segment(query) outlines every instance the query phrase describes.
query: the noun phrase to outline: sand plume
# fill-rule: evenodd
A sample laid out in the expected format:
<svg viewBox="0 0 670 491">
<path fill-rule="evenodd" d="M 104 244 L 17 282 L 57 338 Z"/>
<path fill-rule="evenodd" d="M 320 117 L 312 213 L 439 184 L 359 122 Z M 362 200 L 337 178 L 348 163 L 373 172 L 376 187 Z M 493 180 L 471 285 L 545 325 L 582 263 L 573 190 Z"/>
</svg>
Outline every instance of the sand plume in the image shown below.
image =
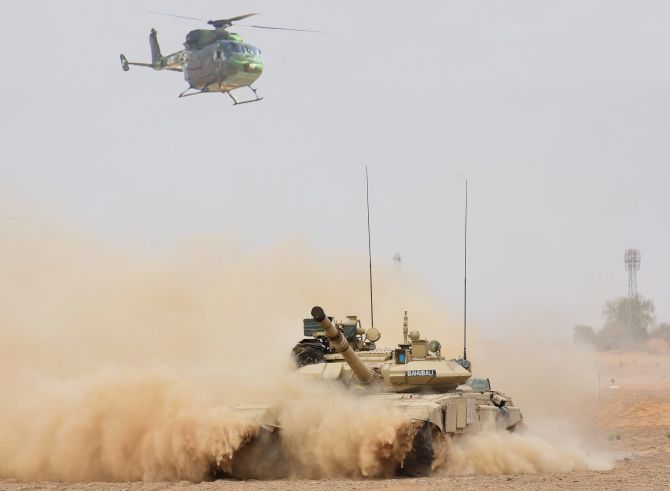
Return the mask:
<svg viewBox="0 0 670 491">
<path fill-rule="evenodd" d="M 230 468 L 230 463 L 236 451 L 258 434 L 259 428 L 250 422 L 241 420 L 225 407 L 214 407 L 199 399 L 182 380 L 173 375 L 155 372 L 135 373 L 127 372 L 105 374 L 51 388 L 49 394 L 31 394 L 31 400 L 23 402 L 19 412 L 13 413 L 5 408 L 2 412 L 2 438 L 0 442 L 0 476 L 32 480 L 95 481 L 170 480 L 187 479 L 197 481 L 210 477 L 213 463 L 225 470 Z"/>
<path fill-rule="evenodd" d="M 307 387 L 299 390 L 296 398 L 285 401 L 280 415 L 282 447 L 291 465 L 292 475 L 303 478 L 368 477 L 388 477 L 394 475 L 394 470 L 402 464 L 411 448 L 416 427 L 399 413 L 380 401 L 365 399 L 337 389 Z"/>
<path fill-rule="evenodd" d="M 440 459 L 434 463 L 434 469 L 441 474 L 454 475 L 499 474 L 561 473 L 587 469 L 596 470 L 605 470 L 612 467 L 612 459 L 606 452 L 593 450 L 581 439 L 570 433 L 547 438 L 530 430 L 522 430 L 515 432 L 485 432 L 469 435 L 461 435 L 443 440 L 440 444 L 444 448 L 440 453 Z"/>
<path fill-rule="evenodd" d="M 254 253 L 245 252 L 233 239 L 194 239 L 159 257 L 111 249 L 73 231 L 54 225 L 15 221 L 0 229 L 0 357 L 4 365 L 0 373 L 0 477 L 30 480 L 102 481 L 203 479 L 250 469 L 249 459 L 261 452 L 274 464 L 263 469 L 252 462 L 257 477 L 386 477 L 406 459 L 416 427 L 387 406 L 327 387 L 307 387 L 291 378 L 290 348 L 302 337 L 301 320 L 316 303 L 339 317 L 360 312 L 366 326 L 367 298 L 366 257 L 317 254 L 298 240 Z M 529 472 L 581 468 L 583 452 L 562 453 L 553 440 L 528 442 L 515 435 L 491 435 L 462 440 L 447 448 L 446 473 Z M 402 310 L 410 310 L 410 324 L 428 338 L 440 337 L 447 356 L 458 356 L 460 329 L 441 305 L 407 277 L 400 281 L 394 271 L 377 268 L 377 324 L 383 331 L 382 346 L 392 346 L 401 339 Z M 281 441 L 229 408 L 243 402 L 280 403 Z M 509 368 L 526 366 L 522 357 L 516 365 L 503 344 L 490 356 L 481 348 L 474 365 L 499 374 L 493 383 L 505 389 L 510 380 L 521 386 L 524 379 Z M 519 406 L 538 397 L 535 386 L 512 397 Z M 578 397 L 567 383 L 560 398 Z M 516 448 L 521 458 L 508 462 L 509 448 Z M 496 356 L 503 354 L 505 371 L 500 371 Z M 270 444 L 270 453 L 255 444 L 261 440 Z M 543 372 L 550 378 L 557 372 L 552 367 Z M 535 377 L 532 384 L 545 383 Z"/>
</svg>

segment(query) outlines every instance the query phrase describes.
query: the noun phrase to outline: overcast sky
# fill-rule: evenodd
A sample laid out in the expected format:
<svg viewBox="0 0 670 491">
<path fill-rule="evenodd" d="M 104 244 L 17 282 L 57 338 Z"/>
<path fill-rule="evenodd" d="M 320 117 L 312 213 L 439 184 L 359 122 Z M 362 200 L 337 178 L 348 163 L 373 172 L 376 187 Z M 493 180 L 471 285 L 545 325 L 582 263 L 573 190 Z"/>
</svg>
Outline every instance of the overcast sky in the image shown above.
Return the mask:
<svg viewBox="0 0 670 491">
<path fill-rule="evenodd" d="M 566 338 L 575 323 L 599 324 L 603 301 L 627 293 L 623 254 L 627 246 L 641 249 L 640 293 L 655 299 L 659 320 L 670 321 L 670 178 L 669 3 L 662 1 L 290 1 L 24 1 L 5 6 L 0 21 L 0 54 L 3 64 L 0 86 L 0 192 L 67 220 L 116 245 L 142 247 L 155 254 L 186 238 L 201 234 L 232 234 L 252 249 L 299 237 L 319 248 L 366 254 L 364 163 L 370 171 L 374 258 L 389 265 L 396 250 L 403 256 L 403 271 L 417 277 L 458 313 L 462 303 L 462 223 L 464 178 L 470 185 L 470 318 L 491 336 L 531 327 Z M 266 70 L 256 84 L 263 102 L 233 108 L 225 95 L 207 95 L 177 100 L 185 85 L 182 74 L 134 68 L 122 73 L 119 52 L 136 62 L 149 60 L 148 32 L 156 27 L 164 54 L 180 49 L 185 33 L 198 23 L 143 13 L 144 8 L 206 19 L 260 11 L 254 23 L 339 32 L 335 36 L 237 28 L 247 41 L 262 49 Z"/>
</svg>

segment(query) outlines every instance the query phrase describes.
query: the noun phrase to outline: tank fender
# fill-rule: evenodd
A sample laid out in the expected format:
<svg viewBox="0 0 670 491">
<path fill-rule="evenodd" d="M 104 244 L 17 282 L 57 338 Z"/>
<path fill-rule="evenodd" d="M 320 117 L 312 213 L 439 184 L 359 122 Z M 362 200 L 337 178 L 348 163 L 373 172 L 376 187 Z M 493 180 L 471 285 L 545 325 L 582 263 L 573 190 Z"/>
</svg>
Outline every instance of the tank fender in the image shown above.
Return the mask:
<svg viewBox="0 0 670 491">
<path fill-rule="evenodd" d="M 438 403 L 434 402 L 406 399 L 392 403 L 393 407 L 412 421 L 421 421 L 430 422 L 442 432 L 444 432 L 444 415 L 442 405 Z"/>
<path fill-rule="evenodd" d="M 510 406 L 506 406 L 500 409 L 498 420 L 498 424 L 499 428 L 510 429 L 514 427 L 523 420 L 523 416 L 520 409 L 518 407 Z"/>
<path fill-rule="evenodd" d="M 250 420 L 265 430 L 270 431 L 280 428 L 278 420 L 277 407 L 273 405 L 245 405 L 242 404 L 231 407 L 235 415 L 243 419 Z"/>
</svg>

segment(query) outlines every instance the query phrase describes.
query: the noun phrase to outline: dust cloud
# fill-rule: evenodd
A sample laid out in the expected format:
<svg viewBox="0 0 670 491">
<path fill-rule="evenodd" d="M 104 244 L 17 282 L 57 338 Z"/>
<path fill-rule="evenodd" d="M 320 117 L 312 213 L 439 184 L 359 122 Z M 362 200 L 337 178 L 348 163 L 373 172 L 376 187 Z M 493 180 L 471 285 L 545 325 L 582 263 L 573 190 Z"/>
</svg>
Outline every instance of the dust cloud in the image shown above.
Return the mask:
<svg viewBox="0 0 670 491">
<path fill-rule="evenodd" d="M 489 377 L 493 389 L 503 391 L 511 396 L 515 404 L 523 410 L 524 424 L 514 432 L 484 433 L 457 437 L 446 442 L 440 455 L 446 456 L 435 464 L 441 472 L 451 475 L 474 474 L 506 474 L 552 472 L 566 472 L 578 470 L 607 470 L 614 466 L 614 458 L 594 436 L 593 427 L 595 419 L 591 409 L 598 396 L 598 371 L 593 351 L 588 348 L 559 341 L 546 341 L 541 329 L 501 341 L 484 341 L 472 347 L 474 376 Z"/>
<path fill-rule="evenodd" d="M 434 462 L 434 470 L 447 475 L 504 474 L 520 474 L 550 472 L 554 473 L 588 469 L 595 470 L 606 470 L 612 468 L 612 460 L 605 451 L 595 451 L 586 447 L 584 442 L 568 429 L 568 433 L 546 438 L 537 433 L 525 430 L 513 433 L 487 432 L 448 439 L 442 444 L 446 447 L 440 454 L 443 458 Z"/>
<path fill-rule="evenodd" d="M 259 428 L 254 424 L 235 418 L 229 408 L 208 405 L 197 397 L 181 380 L 167 373 L 149 372 L 138 374 L 130 372 L 100 375 L 90 380 L 78 380 L 75 387 L 65 385 L 51 388 L 53 393 L 39 397 L 27 390 L 26 398 L 20 402 L 21 412 L 14 415 L 3 409 L 2 437 L 0 441 L 1 469 L 3 477 L 16 477 L 27 480 L 89 481 L 188 480 L 199 481 L 211 474 L 212 468 L 230 469 L 234 453 L 258 434 Z"/>
<path fill-rule="evenodd" d="M 366 404 L 348 395 L 305 389 L 291 380 L 290 348 L 302 337 L 302 319 L 316 303 L 338 316 L 366 312 L 367 276 L 364 258 L 318 255 L 297 241 L 254 253 L 245 252 L 234 240 L 224 237 L 193 240 L 160 257 L 147 257 L 137 251 L 111 249 L 76 231 L 44 221 L 5 220 L 0 231 L 0 345 L 2 401 L 0 408 L 0 477 L 33 480 L 98 481 L 204 479 L 212 474 L 212 462 L 218 463 L 217 472 L 231 471 L 231 458 L 261 431 L 226 408 L 245 402 L 289 401 L 281 415 L 282 423 L 295 430 L 284 435 L 297 446 L 302 438 L 314 445 L 310 459 L 290 448 L 285 452 L 297 462 L 291 472 L 300 475 L 384 475 L 394 459 L 402 459 L 408 443 L 396 439 L 405 422 L 387 408 Z M 386 325 L 390 345 L 400 337 L 403 307 L 416 312 L 416 323 L 424 316 L 446 317 L 446 313 L 392 271 L 379 271 L 379 326 Z M 311 420 L 309 430 L 300 425 Z M 17 213 L 4 210 L 3 217 Z"/>
<path fill-rule="evenodd" d="M 295 399 L 286 401 L 280 416 L 283 446 L 287 459 L 291 463 L 293 476 L 302 478 L 371 477 L 391 477 L 398 466 L 403 463 L 411 448 L 416 427 L 404 419 L 402 415 L 379 401 L 370 401 L 336 389 L 327 394 L 324 389 L 309 387 L 312 397 L 306 397 L 304 393 Z"/>
<path fill-rule="evenodd" d="M 338 317 L 358 313 L 367 324 L 367 274 L 365 257 L 319 254 L 299 240 L 251 253 L 230 237 L 194 239 L 156 258 L 138 251 L 106 247 L 77 231 L 45 221 L 5 220 L 0 231 L 0 357 L 4 363 L 0 375 L 0 478 L 73 481 L 198 480 L 232 473 L 257 477 L 388 477 L 409 452 L 415 428 L 392 409 L 330 388 L 305 386 L 291 377 L 290 349 L 302 335 L 301 320 L 316 303 Z M 410 310 L 410 328 L 419 328 L 426 337 L 440 337 L 448 356 L 458 356 L 459 328 L 442 306 L 412 281 L 377 266 L 376 317 L 383 334 L 381 345 L 391 346 L 401 339 L 402 310 Z M 535 451 L 542 456 L 536 465 L 498 465 L 476 449 L 508 455 L 528 437 L 489 435 L 449 444 L 446 472 L 533 472 L 580 469 L 581 459 L 551 458 L 552 443 L 524 446 L 520 453 Z M 282 443 L 260 444 L 277 437 L 230 409 L 238 403 L 281 402 L 278 418 L 282 428 Z M 16 210 L 6 209 L 1 215 L 11 216 Z M 514 396 L 521 407 L 527 400 Z M 509 381 L 500 374 L 500 386 Z"/>
</svg>

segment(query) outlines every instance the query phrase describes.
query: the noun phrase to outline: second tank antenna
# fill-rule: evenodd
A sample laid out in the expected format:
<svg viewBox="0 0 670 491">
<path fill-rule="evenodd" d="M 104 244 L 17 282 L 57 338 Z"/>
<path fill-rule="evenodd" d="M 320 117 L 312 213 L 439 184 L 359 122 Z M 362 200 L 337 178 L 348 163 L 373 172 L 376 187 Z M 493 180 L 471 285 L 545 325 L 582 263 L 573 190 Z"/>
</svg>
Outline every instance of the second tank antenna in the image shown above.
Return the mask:
<svg viewBox="0 0 670 491">
<path fill-rule="evenodd" d="M 373 297 L 373 290 L 372 271 L 371 248 L 371 239 L 370 216 L 369 193 L 369 187 L 368 168 L 366 164 L 365 168 L 366 176 L 366 197 L 367 219 L 368 241 L 369 263 L 369 280 L 370 300 L 371 322 L 371 327 L 374 327 L 374 320 Z"/>
</svg>

